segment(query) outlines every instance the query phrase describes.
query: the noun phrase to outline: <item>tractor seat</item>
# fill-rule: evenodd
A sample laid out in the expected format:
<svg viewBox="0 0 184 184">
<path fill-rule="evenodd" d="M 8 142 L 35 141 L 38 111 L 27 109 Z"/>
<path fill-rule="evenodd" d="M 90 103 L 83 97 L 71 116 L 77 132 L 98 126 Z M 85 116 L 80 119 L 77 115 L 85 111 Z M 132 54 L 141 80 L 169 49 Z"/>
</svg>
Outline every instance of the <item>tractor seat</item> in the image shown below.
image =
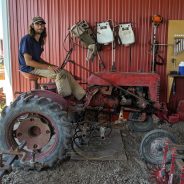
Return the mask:
<svg viewBox="0 0 184 184">
<path fill-rule="evenodd" d="M 40 76 L 29 73 L 24 72 L 20 71 L 20 72 L 23 76 L 25 78 L 30 80 L 31 81 L 37 81 L 40 77 Z"/>
<path fill-rule="evenodd" d="M 34 89 L 38 89 L 39 85 L 38 83 L 38 79 L 42 78 L 40 77 L 42 76 L 35 75 L 33 74 L 20 71 L 21 75 L 25 78 L 29 80 L 30 82 L 34 82 Z"/>
</svg>

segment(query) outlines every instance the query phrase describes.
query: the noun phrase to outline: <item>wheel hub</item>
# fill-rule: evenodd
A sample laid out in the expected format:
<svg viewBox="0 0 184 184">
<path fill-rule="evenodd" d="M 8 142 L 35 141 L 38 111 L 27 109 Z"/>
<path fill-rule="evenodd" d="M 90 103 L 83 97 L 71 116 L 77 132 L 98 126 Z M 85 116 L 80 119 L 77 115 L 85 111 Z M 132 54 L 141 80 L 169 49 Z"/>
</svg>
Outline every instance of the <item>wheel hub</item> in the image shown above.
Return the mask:
<svg viewBox="0 0 184 184">
<path fill-rule="evenodd" d="M 50 139 L 51 133 L 50 129 L 48 125 L 42 122 L 40 118 L 30 117 L 32 118 L 28 118 L 22 121 L 21 121 L 20 125 L 16 131 L 16 138 L 17 138 L 19 142 L 26 141 L 26 144 L 27 148 L 32 150 L 36 149 L 40 149 L 44 147 L 49 141 Z"/>
<path fill-rule="evenodd" d="M 151 153 L 154 155 L 162 154 L 164 145 L 165 142 L 169 140 L 168 138 L 157 138 L 159 139 L 155 139 L 151 144 Z"/>
</svg>

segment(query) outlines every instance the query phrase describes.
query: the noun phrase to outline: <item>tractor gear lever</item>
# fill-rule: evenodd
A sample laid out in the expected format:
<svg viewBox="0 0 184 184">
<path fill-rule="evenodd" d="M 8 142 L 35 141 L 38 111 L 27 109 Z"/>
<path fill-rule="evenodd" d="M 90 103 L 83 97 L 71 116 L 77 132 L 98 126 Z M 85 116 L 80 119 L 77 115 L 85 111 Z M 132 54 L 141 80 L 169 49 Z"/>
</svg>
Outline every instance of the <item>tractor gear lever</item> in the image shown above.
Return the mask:
<svg viewBox="0 0 184 184">
<path fill-rule="evenodd" d="M 60 69 L 64 69 L 64 68 L 68 61 L 69 62 L 70 61 L 70 57 L 72 53 L 74 48 L 73 47 L 71 48 L 70 49 L 67 54 L 60 68 Z"/>
</svg>

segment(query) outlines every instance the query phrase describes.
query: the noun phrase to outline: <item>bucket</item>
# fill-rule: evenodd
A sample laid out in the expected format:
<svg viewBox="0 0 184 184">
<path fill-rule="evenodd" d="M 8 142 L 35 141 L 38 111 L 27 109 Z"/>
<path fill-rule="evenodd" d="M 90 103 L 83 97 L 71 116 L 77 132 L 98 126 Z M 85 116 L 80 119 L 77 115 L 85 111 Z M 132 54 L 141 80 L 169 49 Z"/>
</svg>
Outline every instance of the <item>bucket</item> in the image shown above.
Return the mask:
<svg viewBox="0 0 184 184">
<path fill-rule="evenodd" d="M 180 75 L 184 75 L 184 61 L 181 61 L 179 65 L 178 74 Z"/>
</svg>

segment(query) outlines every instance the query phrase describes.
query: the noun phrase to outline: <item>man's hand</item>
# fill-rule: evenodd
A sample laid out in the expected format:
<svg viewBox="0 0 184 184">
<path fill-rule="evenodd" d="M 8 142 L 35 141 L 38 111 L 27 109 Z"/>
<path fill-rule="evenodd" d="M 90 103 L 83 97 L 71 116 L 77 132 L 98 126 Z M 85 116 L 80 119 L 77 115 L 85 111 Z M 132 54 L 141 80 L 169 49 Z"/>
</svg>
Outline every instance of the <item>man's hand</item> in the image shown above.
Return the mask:
<svg viewBox="0 0 184 184">
<path fill-rule="evenodd" d="M 53 65 L 49 65 L 48 68 L 48 70 L 53 71 L 56 73 L 58 73 L 60 70 L 61 69 L 57 66 Z"/>
</svg>

